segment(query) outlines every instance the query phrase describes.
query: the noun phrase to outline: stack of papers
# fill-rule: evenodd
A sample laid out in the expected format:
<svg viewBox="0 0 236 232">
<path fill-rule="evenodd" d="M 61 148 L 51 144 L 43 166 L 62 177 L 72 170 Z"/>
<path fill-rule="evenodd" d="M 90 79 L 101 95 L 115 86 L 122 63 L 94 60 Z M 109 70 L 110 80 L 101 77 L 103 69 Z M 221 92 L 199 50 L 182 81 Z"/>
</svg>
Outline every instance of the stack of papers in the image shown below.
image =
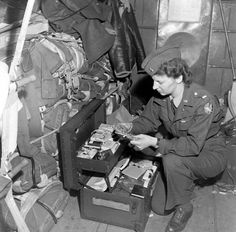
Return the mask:
<svg viewBox="0 0 236 232">
<path fill-rule="evenodd" d="M 136 180 L 146 172 L 147 168 L 143 168 L 138 166 L 131 165 L 129 166 L 122 171 L 123 174 L 134 179 L 136 179 Z"/>
</svg>

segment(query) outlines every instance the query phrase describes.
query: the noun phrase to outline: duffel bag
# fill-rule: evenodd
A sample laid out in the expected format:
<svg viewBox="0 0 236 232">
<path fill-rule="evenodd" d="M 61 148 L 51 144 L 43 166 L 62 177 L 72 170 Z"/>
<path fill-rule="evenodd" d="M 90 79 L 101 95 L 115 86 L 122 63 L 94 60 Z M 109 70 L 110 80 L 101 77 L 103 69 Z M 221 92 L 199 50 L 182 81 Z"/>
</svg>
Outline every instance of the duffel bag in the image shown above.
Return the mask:
<svg viewBox="0 0 236 232">
<path fill-rule="evenodd" d="M 16 203 L 19 208 L 22 215 L 30 231 L 31 232 L 49 232 L 52 228 L 57 222 L 60 217 L 62 217 L 64 210 L 68 202 L 69 197 L 69 193 L 63 189 L 63 186 L 61 182 L 57 180 L 55 180 L 50 183 L 44 188 L 40 189 L 32 189 L 28 192 L 22 195 L 19 199 L 17 198 L 15 199 Z M 12 230 L 16 230 L 17 228 L 13 218 L 11 214 L 6 205 L 5 201 L 1 201 L 2 211 L 2 218 L 4 219 L 4 223 Z"/>
</svg>

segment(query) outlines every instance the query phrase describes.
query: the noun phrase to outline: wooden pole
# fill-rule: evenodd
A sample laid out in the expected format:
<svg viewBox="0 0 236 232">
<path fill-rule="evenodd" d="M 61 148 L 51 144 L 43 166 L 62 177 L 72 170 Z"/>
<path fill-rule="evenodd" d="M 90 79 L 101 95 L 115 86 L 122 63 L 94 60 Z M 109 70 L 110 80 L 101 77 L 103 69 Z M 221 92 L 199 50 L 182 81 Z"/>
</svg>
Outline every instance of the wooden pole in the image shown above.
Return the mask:
<svg viewBox="0 0 236 232">
<path fill-rule="evenodd" d="M 16 75 L 16 71 L 19 66 L 21 59 L 22 52 L 29 22 L 30 20 L 35 0 L 28 0 L 23 19 L 22 24 L 18 38 L 14 55 L 10 68 L 9 73 L 10 81 L 12 81 L 13 85 L 10 84 L 7 102 L 6 101 L 6 106 L 3 112 L 2 123 L 3 124 L 2 129 L 2 149 L 1 168 L 0 170 L 2 175 L 7 175 L 7 171 L 9 171 L 8 162 L 8 156 L 15 151 L 17 144 L 17 136 L 18 130 L 17 132 L 18 122 L 18 111 L 22 106 L 20 101 L 18 97 L 16 85 L 14 85 L 14 82 L 17 78 Z M 5 199 L 6 203 L 16 223 L 19 232 L 30 232 L 29 229 L 16 204 L 12 194 L 12 189 L 11 187 Z M 13 88 L 10 87 L 13 86 Z"/>
<path fill-rule="evenodd" d="M 11 83 L 9 89 L 8 97 L 2 117 L 2 148 L 1 167 L 0 172 L 5 174 L 8 170 L 7 161 L 10 154 L 14 153 L 17 145 L 17 138 L 18 116 L 18 112 L 22 106 L 22 105 L 18 97 L 16 86 L 16 71 L 19 66 L 21 59 L 22 52 L 29 22 L 30 20 L 35 0 L 28 0 L 22 22 L 22 24 L 18 38 L 14 55 L 10 68 L 9 72 L 9 76 Z"/>
<path fill-rule="evenodd" d="M 20 63 L 21 57 L 22 52 L 28 27 L 32 12 L 35 1 L 36 0 L 28 0 L 25 11 L 22 23 L 20 32 L 19 34 L 13 59 L 10 67 L 9 74 L 12 81 L 16 79 L 15 72 Z"/>
</svg>

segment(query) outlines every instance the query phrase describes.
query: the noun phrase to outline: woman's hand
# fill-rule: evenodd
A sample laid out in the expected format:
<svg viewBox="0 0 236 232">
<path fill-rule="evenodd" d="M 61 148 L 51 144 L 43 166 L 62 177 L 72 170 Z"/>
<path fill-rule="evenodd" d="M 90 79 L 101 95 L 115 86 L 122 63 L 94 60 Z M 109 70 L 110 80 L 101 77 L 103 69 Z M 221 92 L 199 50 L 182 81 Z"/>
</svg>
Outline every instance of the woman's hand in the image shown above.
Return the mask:
<svg viewBox="0 0 236 232">
<path fill-rule="evenodd" d="M 157 139 L 158 138 L 154 137 L 148 135 L 142 134 L 138 134 L 140 135 L 133 136 L 133 138 L 130 142 L 130 144 L 134 146 L 137 150 L 142 150 L 146 148 L 151 146 L 157 148 Z"/>
</svg>

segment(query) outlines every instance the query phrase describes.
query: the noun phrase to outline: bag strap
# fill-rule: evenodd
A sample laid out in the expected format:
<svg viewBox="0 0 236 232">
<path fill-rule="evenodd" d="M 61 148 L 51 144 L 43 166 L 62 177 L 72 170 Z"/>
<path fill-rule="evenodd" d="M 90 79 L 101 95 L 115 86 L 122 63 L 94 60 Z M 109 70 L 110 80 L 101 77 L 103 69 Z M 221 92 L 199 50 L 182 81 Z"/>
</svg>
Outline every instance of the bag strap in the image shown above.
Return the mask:
<svg viewBox="0 0 236 232">
<path fill-rule="evenodd" d="M 48 185 L 43 188 L 39 189 L 32 189 L 28 192 L 25 195 L 24 193 L 25 197 L 24 200 L 23 200 L 20 212 L 21 212 L 23 218 L 25 219 L 28 213 L 35 203 L 50 189 L 54 186 L 58 185 L 58 184 L 62 182 L 58 181 L 53 181 L 48 184 Z M 48 207 L 44 207 L 50 214 L 51 216 L 52 214 L 52 210 L 48 209 Z M 56 218 L 54 212 L 53 213 L 53 219 Z M 41 205 L 40 202 L 39 204 Z"/>
<path fill-rule="evenodd" d="M 55 224 L 57 224 L 57 218 L 53 210 L 54 209 L 52 209 L 46 204 L 42 202 L 38 199 L 37 202 L 38 204 L 44 208 L 44 209 L 48 211 L 48 212 L 52 217 Z"/>
<path fill-rule="evenodd" d="M 40 189 L 32 189 L 28 192 L 25 194 L 25 198 L 23 202 L 21 203 L 23 204 L 20 211 L 23 218 L 25 219 L 27 214 L 28 214 L 28 213 L 40 196 L 41 194 L 44 190 L 44 188 Z"/>
<path fill-rule="evenodd" d="M 27 106 L 26 108 L 23 100 L 22 102 L 24 107 L 19 111 L 18 116 L 19 123 L 18 124 L 17 144 L 19 151 L 21 157 L 24 157 L 30 159 L 32 166 L 32 173 L 33 187 L 36 187 L 35 166 L 34 155 L 40 154 L 38 153 L 40 152 L 39 148 L 34 145 L 30 144 L 30 139 L 28 125 L 28 121 Z"/>
<path fill-rule="evenodd" d="M 35 156 L 34 155 L 39 153 L 39 148 L 30 144 L 30 140 L 27 115 L 27 108 L 24 107 L 19 111 L 18 116 L 18 128 L 17 139 L 17 143 L 19 151 L 22 156 L 31 157 Z M 24 105 L 24 100 L 23 102 L 23 107 Z"/>
</svg>

